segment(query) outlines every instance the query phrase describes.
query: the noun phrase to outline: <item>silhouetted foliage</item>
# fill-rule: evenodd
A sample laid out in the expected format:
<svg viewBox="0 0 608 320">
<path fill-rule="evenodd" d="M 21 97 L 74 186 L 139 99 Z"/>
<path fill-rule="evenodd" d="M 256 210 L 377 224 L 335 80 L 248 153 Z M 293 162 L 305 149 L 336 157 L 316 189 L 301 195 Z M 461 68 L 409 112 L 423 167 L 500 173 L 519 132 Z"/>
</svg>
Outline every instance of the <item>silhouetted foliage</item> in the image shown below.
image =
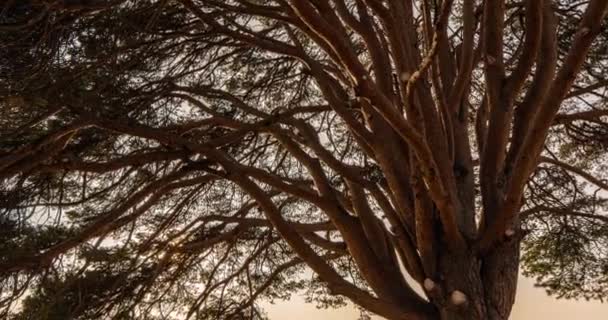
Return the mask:
<svg viewBox="0 0 608 320">
<path fill-rule="evenodd" d="M 607 1 L 535 0 L 516 1 L 278 0 L 79 0 L 6 1 L 0 7 L 0 317 L 10 319 L 266 319 L 260 301 L 286 300 L 292 293 L 303 292 L 309 302 L 325 308 L 341 306 L 349 300 L 362 309 L 362 319 L 373 313 L 389 319 L 507 319 L 513 303 L 519 268 L 557 298 L 603 299 L 608 293 L 608 90 L 608 28 L 605 22 Z M 416 281 L 424 292 L 412 289 Z"/>
</svg>

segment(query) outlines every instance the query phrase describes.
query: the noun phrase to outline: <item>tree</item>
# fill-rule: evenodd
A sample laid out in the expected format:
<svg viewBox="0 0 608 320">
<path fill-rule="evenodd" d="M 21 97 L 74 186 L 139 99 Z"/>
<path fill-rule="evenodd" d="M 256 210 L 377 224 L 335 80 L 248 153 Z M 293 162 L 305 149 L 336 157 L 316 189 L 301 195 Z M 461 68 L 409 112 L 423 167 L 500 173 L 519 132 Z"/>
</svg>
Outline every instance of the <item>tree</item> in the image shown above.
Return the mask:
<svg viewBox="0 0 608 320">
<path fill-rule="evenodd" d="M 608 31 L 604 25 L 608 1 L 531 0 L 515 1 L 252 0 L 32 1 L 7 1 L 0 16 L 1 77 L 0 176 L 2 180 L 0 266 L 2 315 L 10 319 L 263 319 L 259 299 L 283 299 L 296 290 L 306 290 L 309 300 L 327 308 L 350 300 L 363 310 L 390 319 L 508 319 L 513 304 L 521 262 L 524 272 L 557 297 L 601 299 L 608 293 L 607 138 Z"/>
</svg>

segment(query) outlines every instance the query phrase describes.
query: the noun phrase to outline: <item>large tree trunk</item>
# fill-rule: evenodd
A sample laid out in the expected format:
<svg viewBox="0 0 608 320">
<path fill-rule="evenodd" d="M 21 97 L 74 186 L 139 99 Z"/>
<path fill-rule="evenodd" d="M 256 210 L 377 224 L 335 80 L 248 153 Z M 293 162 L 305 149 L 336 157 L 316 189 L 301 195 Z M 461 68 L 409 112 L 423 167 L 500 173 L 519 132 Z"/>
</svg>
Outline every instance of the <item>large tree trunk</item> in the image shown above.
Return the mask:
<svg viewBox="0 0 608 320">
<path fill-rule="evenodd" d="M 434 301 L 439 307 L 441 320 L 485 319 L 486 310 L 485 305 L 484 291 L 481 274 L 481 260 L 473 254 L 469 252 L 464 252 L 457 254 L 449 253 L 441 257 L 440 261 L 439 272 L 444 277 L 439 279 L 441 284 L 442 294 L 441 298 L 435 298 Z"/>
<path fill-rule="evenodd" d="M 511 312 L 516 293 L 519 262 L 519 241 L 513 240 L 481 257 L 468 250 L 459 254 L 450 253 L 446 248 L 444 255 L 440 257 L 439 272 L 440 276 L 436 279 L 427 279 L 424 285 L 426 290 L 437 310 L 436 315 L 430 318 L 441 320 L 508 320 Z"/>
<path fill-rule="evenodd" d="M 487 319 L 495 320 L 508 319 L 514 302 L 517 289 L 517 285 L 519 265 L 519 250 L 520 248 L 519 241 L 514 240 L 505 243 L 486 256 L 483 261 L 482 272 L 482 280 L 484 285 L 487 314 Z"/>
</svg>

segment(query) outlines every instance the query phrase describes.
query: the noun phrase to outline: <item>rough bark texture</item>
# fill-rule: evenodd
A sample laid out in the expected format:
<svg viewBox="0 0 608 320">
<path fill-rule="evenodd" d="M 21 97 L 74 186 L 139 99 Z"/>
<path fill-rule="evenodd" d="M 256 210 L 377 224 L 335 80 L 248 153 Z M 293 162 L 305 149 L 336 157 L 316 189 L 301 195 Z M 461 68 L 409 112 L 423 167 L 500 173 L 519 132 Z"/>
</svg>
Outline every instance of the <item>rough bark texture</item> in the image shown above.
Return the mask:
<svg viewBox="0 0 608 320">
<path fill-rule="evenodd" d="M 499 320 L 504 319 L 508 319 L 514 303 L 517 290 L 517 285 L 519 266 L 519 244 L 517 240 L 513 240 L 505 243 L 483 259 L 482 273 L 487 311 L 487 319 L 494 319 Z"/>
</svg>

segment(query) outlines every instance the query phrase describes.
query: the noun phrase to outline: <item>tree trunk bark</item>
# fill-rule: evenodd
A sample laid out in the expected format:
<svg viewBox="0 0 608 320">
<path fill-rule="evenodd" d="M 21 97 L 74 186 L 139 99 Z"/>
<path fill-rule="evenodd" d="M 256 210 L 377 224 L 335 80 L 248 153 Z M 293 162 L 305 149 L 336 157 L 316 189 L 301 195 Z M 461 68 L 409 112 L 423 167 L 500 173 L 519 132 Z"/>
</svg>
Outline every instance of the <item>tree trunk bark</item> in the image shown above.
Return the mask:
<svg viewBox="0 0 608 320">
<path fill-rule="evenodd" d="M 431 279 L 436 286 L 433 290 L 426 289 L 431 301 L 437 308 L 437 320 L 508 320 L 514 303 L 517 286 L 519 262 L 519 241 L 515 240 L 506 243 L 481 258 L 472 252 L 451 253 L 446 249 L 440 259 L 437 279 Z"/>
<path fill-rule="evenodd" d="M 520 244 L 518 240 L 514 240 L 509 242 L 504 243 L 484 258 L 482 270 L 482 278 L 484 285 L 487 310 L 489 320 L 505 320 L 509 318 L 515 299 L 517 288 L 519 261 Z"/>
<path fill-rule="evenodd" d="M 439 310 L 441 320 L 455 320 L 486 319 L 486 312 L 484 290 L 481 275 L 481 260 L 472 253 L 467 251 L 456 253 L 452 253 L 446 250 L 444 251 L 449 253 L 441 255 L 439 268 L 442 297 L 433 299 Z"/>
</svg>

